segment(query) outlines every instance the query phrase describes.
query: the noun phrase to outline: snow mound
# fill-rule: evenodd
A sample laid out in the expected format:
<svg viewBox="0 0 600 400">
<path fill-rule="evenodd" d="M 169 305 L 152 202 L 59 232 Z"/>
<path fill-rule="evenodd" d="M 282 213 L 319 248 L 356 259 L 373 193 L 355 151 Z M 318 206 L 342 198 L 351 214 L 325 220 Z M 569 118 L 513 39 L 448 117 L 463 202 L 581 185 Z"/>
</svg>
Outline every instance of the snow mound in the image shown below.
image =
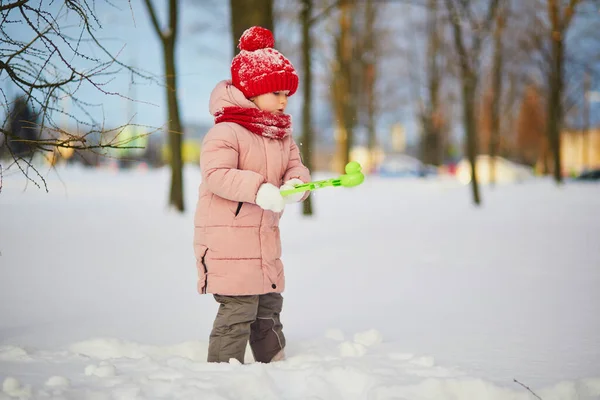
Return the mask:
<svg viewBox="0 0 600 400">
<path fill-rule="evenodd" d="M 124 358 L 137 359 L 147 358 L 156 359 L 165 359 L 173 357 L 180 357 L 189 359 L 193 361 L 206 361 L 207 349 L 206 343 L 200 342 L 186 342 L 171 346 L 155 346 L 147 345 L 121 340 L 114 338 L 97 338 L 76 343 L 70 346 L 69 350 L 74 353 L 96 359 L 105 360 Z"/>
<path fill-rule="evenodd" d="M 356 333 L 354 336 L 354 342 L 368 347 L 383 343 L 382 342 L 382 336 L 379 331 L 375 330 L 376 329 L 373 329 L 363 332 Z"/>
<path fill-rule="evenodd" d="M 381 341 L 381 336 L 374 331 L 365 331 L 354 335 L 355 341 L 342 341 L 336 350 L 326 338 L 303 345 L 304 350 L 298 352 L 290 351 L 290 357 L 284 361 L 269 364 L 253 363 L 242 365 L 235 358 L 226 363 L 209 363 L 178 356 L 167 357 L 176 346 L 154 348 L 134 343 L 114 345 L 109 350 L 97 345 L 103 341 L 71 346 L 81 351 L 94 349 L 98 357 L 117 356 L 111 363 L 105 360 L 87 366 L 84 374 L 52 376 L 43 385 L 23 386 L 14 376 L 4 379 L 0 400 L 40 398 L 88 398 L 111 399 L 164 398 L 266 399 L 295 398 L 409 400 L 452 399 L 511 400 L 529 400 L 534 397 L 525 388 L 512 381 L 498 383 L 472 377 L 452 366 L 444 367 L 436 366 L 433 356 L 389 351 L 383 346 L 374 346 Z M 597 400 L 600 395 L 600 378 L 575 381 L 563 381 L 553 386 L 533 389 L 543 400 Z M 61 352 L 52 357 L 54 363 L 72 362 L 74 354 Z M 22 365 L 48 364 L 41 352 L 36 350 L 34 359 Z M 162 358 L 139 357 L 141 353 L 161 356 Z M 95 381 L 89 377 L 107 378 Z"/>
<path fill-rule="evenodd" d="M 70 386 L 70 381 L 66 377 L 60 376 L 52 376 L 47 380 L 45 384 L 47 387 L 56 388 L 66 388 Z"/>
<path fill-rule="evenodd" d="M 8 345 L 3 345 L 5 346 L 0 346 L 0 360 L 5 361 L 21 361 L 30 360 L 31 358 L 25 350 L 21 347 Z"/>
<path fill-rule="evenodd" d="M 389 358 L 393 360 L 406 361 L 411 359 L 414 358 L 414 355 L 409 353 L 391 353 L 387 356 L 389 356 Z"/>
<path fill-rule="evenodd" d="M 367 348 L 361 344 L 348 341 L 344 341 L 339 345 L 340 355 L 343 357 L 361 357 L 365 355 L 367 351 Z"/>
<path fill-rule="evenodd" d="M 332 340 L 337 341 L 344 341 L 345 337 L 343 332 L 339 329 L 328 329 L 325 334 L 325 337 Z"/>
<path fill-rule="evenodd" d="M 421 357 L 410 359 L 410 363 L 419 366 L 423 367 L 427 367 L 429 368 L 434 366 L 435 364 L 434 358 L 430 356 L 425 356 Z"/>
<path fill-rule="evenodd" d="M 543 389 L 536 393 L 543 399 L 548 400 L 575 399 L 595 400 L 600 398 L 600 378 L 596 378 L 592 379 L 588 379 L 579 381 L 568 381 L 560 382 L 553 386 Z"/>
<path fill-rule="evenodd" d="M 27 385 L 22 387 L 21 384 L 16 378 L 11 377 L 7 377 L 3 382 L 2 389 L 4 394 L 8 395 L 8 396 L 17 398 L 22 399 L 29 399 L 31 396 L 31 387 Z"/>
<path fill-rule="evenodd" d="M 116 368 L 114 365 L 105 362 L 101 362 L 98 366 L 94 365 L 88 365 L 84 371 L 86 376 L 95 376 L 105 378 L 109 377 L 113 377 L 117 375 Z"/>
</svg>

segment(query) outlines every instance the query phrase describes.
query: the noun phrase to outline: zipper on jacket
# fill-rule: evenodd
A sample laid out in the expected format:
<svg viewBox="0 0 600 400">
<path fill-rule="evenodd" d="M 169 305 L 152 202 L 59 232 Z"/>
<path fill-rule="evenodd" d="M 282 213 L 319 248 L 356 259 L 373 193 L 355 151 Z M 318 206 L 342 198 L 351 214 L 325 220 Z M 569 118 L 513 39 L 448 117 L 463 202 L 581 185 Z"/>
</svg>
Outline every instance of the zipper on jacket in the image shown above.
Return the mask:
<svg viewBox="0 0 600 400">
<path fill-rule="evenodd" d="M 208 272 L 205 260 L 206 255 L 208 251 L 208 247 L 201 258 L 201 263 L 203 267 L 205 275 L 205 282 L 201 292 L 203 293 L 201 294 L 206 294 L 207 290 L 208 282 Z"/>
<path fill-rule="evenodd" d="M 239 214 L 241 210 L 243 203 L 244 202 L 239 202 L 237 208 L 235 212 L 235 216 L 236 218 Z"/>
</svg>

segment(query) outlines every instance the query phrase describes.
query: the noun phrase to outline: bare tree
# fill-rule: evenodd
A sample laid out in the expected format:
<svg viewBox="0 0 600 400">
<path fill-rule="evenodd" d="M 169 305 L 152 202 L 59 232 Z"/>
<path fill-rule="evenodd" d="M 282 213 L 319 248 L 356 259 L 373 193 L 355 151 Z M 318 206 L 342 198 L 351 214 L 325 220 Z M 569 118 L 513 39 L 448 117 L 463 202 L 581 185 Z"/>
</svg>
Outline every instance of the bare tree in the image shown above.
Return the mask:
<svg viewBox="0 0 600 400">
<path fill-rule="evenodd" d="M 490 169 L 490 184 L 494 186 L 496 179 L 496 156 L 498 152 L 498 148 L 500 143 L 500 124 L 501 102 L 503 91 L 502 85 L 503 81 L 503 50 L 502 46 L 503 40 L 503 34 L 506 22 L 506 12 L 507 4 L 502 4 L 505 6 L 500 8 L 500 12 L 497 13 L 494 36 L 494 50 L 492 70 L 492 89 L 493 99 L 491 103 L 491 125 L 489 145 Z"/>
<path fill-rule="evenodd" d="M 554 178 L 557 184 L 562 183 L 562 167 L 560 145 L 560 135 L 563 119 L 563 111 L 562 97 L 564 85 L 565 41 L 565 37 L 569 28 L 575 9 L 581 0 L 569 0 L 569 4 L 564 8 L 560 5 L 558 0 L 547 0 L 547 6 L 549 18 L 551 26 L 551 58 L 549 75 L 547 74 L 549 95 L 547 106 L 548 110 L 548 116 L 547 133 L 553 158 Z"/>
<path fill-rule="evenodd" d="M 47 191 L 46 181 L 33 163 L 33 154 L 38 152 L 52 159 L 58 149 L 69 149 L 73 151 L 88 150 L 104 155 L 108 149 L 129 147 L 130 142 L 140 137 L 122 139 L 120 135 L 127 123 L 114 128 L 106 127 L 103 118 L 102 102 L 94 104 L 79 94 L 87 87 L 93 87 L 100 96 L 127 98 L 108 89 L 111 80 L 119 73 L 125 71 L 139 77 L 150 80 L 150 76 L 124 64 L 100 42 L 97 36 L 102 26 L 96 14 L 94 0 L 72 0 L 58 1 L 51 4 L 26 0 L 0 2 L 0 76 L 5 81 L 0 91 L 1 103 L 6 116 L 0 128 L 0 149 L 7 153 L 10 161 L 4 171 L 10 171 L 13 167 L 38 187 L 42 184 Z M 36 118 L 14 119 L 17 114 L 10 111 L 22 107 L 29 108 Z M 27 146 L 30 151 L 18 154 L 14 152 L 12 144 L 19 143 Z M 67 99 L 72 105 L 73 111 L 68 113 L 61 103 Z M 63 125 L 67 122 L 78 127 L 74 130 Z M 9 95 L 7 91 L 14 91 L 14 96 Z"/>
<path fill-rule="evenodd" d="M 30 106 L 23 96 L 19 96 L 14 101 L 8 115 L 8 119 L 7 130 L 10 134 L 6 137 L 7 147 L 14 156 L 21 157 L 27 157 L 35 149 L 29 144 L 37 140 L 37 118 Z"/>
<path fill-rule="evenodd" d="M 366 128 L 367 136 L 367 145 L 372 156 L 376 146 L 376 120 L 379 110 L 376 93 L 378 81 L 378 63 L 380 55 L 380 42 L 382 38 L 378 28 L 378 16 L 380 12 L 375 0 L 369 0 L 362 2 L 354 0 L 339 1 L 338 24 L 334 40 L 334 51 L 335 57 L 331 64 L 331 101 L 335 116 L 337 151 L 336 166 L 339 171 L 343 173 L 345 165 L 350 161 L 350 154 L 354 145 L 356 128 L 361 127 Z"/>
<path fill-rule="evenodd" d="M 303 88 L 303 104 L 302 113 L 303 129 L 301 143 L 301 150 L 303 162 L 310 171 L 312 171 L 313 126 L 312 125 L 312 106 L 313 102 L 312 79 L 312 69 L 311 54 L 312 50 L 311 23 L 313 4 L 312 0 L 302 0 L 302 8 L 300 14 L 300 19 L 302 23 L 302 32 Z M 312 215 L 313 211 L 311 195 L 303 203 L 303 215 Z"/>
<path fill-rule="evenodd" d="M 427 89 L 427 97 L 419 99 L 419 110 L 418 114 L 421 124 L 422 133 L 421 142 L 421 155 L 423 163 L 434 165 L 442 165 L 444 156 L 443 146 L 444 142 L 443 133 L 445 126 L 445 117 L 442 112 L 441 97 L 443 78 L 443 65 L 445 58 L 443 52 L 442 23 L 439 13 L 439 0 L 428 0 L 427 31 L 427 47 L 426 74 L 424 78 Z"/>
<path fill-rule="evenodd" d="M 548 140 L 545 134 L 547 122 L 547 117 L 541 97 L 540 99 L 539 91 L 535 86 L 531 85 L 525 89 L 518 115 L 516 127 L 517 135 L 517 145 L 520 161 L 530 165 L 534 165 L 539 162 L 538 167 L 543 170 L 547 170 L 548 152 Z"/>
<path fill-rule="evenodd" d="M 377 140 L 376 121 L 378 113 L 378 104 L 376 91 L 378 79 L 378 60 L 381 56 L 379 43 L 380 35 L 378 36 L 377 25 L 381 12 L 379 12 L 374 0 L 367 0 L 364 5 L 364 32 L 360 55 L 361 62 L 363 90 L 358 91 L 363 94 L 364 99 L 363 103 L 366 110 L 366 119 L 365 123 L 367 132 L 367 147 L 369 151 L 370 165 L 373 165 L 373 160 L 377 144 Z"/>
<path fill-rule="evenodd" d="M 277 20 L 288 25 L 299 19 L 301 27 L 301 42 L 300 46 L 302 63 L 302 92 L 303 96 L 302 113 L 303 128 L 300 144 L 301 152 L 304 164 L 311 170 L 313 169 L 313 150 L 315 138 L 313 127 L 313 119 L 312 108 L 314 104 L 314 73 L 313 52 L 316 48 L 314 39 L 312 34 L 318 24 L 329 16 L 342 2 L 337 1 L 329 5 L 325 5 L 320 9 L 315 6 L 313 0 L 300 0 L 300 7 L 296 12 L 294 5 L 296 1 L 279 1 L 279 9 L 277 13 Z M 312 197 L 308 197 L 303 203 L 303 215 L 313 215 Z M 294 50 L 292 44 L 286 43 L 290 47 L 290 53 Z"/>
<path fill-rule="evenodd" d="M 233 55 L 239 54 L 238 41 L 245 30 L 253 26 L 260 26 L 274 32 L 273 4 L 273 0 L 230 0 L 232 41 L 233 45 Z"/>
<path fill-rule="evenodd" d="M 349 162 L 350 152 L 353 146 L 354 130 L 356 122 L 356 100 L 354 93 L 357 83 L 355 76 L 355 52 L 353 36 L 353 28 L 355 16 L 355 0 L 344 0 L 340 6 L 339 19 L 339 30 L 335 40 L 335 51 L 336 57 L 332 64 L 331 83 L 331 96 L 336 122 L 336 139 L 337 145 L 336 168 L 340 173 L 344 172 L 345 165 Z"/>
<path fill-rule="evenodd" d="M 584 102 L 582 118 L 583 119 L 582 124 L 582 165 L 584 169 L 590 168 L 589 161 L 589 156 L 590 130 L 591 126 L 590 119 L 590 110 L 591 80 L 591 75 L 589 71 L 585 71 L 584 81 L 583 88 L 583 94 Z"/>
<path fill-rule="evenodd" d="M 475 117 L 475 102 L 480 76 L 480 68 L 483 42 L 489 32 L 501 0 L 490 0 L 484 17 L 478 21 L 476 15 L 476 6 L 471 3 L 453 0 L 445 0 L 453 32 L 454 46 L 457 53 L 462 90 L 463 118 L 467 144 L 467 153 L 471 166 L 471 183 L 474 204 L 479 206 L 481 202 L 476 169 L 477 139 L 477 127 Z M 470 28 L 471 34 L 470 40 L 468 40 L 465 27 Z"/>
<path fill-rule="evenodd" d="M 171 180 L 169 200 L 169 204 L 180 212 L 184 211 L 183 181 L 182 170 L 183 165 L 182 158 L 182 150 L 183 132 L 181 123 L 177 93 L 177 76 L 175 60 L 175 52 L 178 29 L 178 12 L 179 0 L 168 0 L 169 8 L 169 22 L 167 27 L 163 29 L 159 22 L 153 5 L 151 0 L 145 0 L 145 4 L 151 19 L 153 27 L 162 44 L 165 76 L 165 84 L 167 104 L 168 122 L 168 133 L 170 152 L 171 176 Z"/>
<path fill-rule="evenodd" d="M 580 116 L 584 109 L 582 106 L 584 101 L 581 92 L 586 71 L 590 71 L 594 76 L 600 76 L 597 64 L 600 57 L 598 37 L 596 33 L 600 27 L 600 18 L 596 8 L 600 5 L 599 0 L 570 0 L 566 1 L 548 0 L 534 0 L 536 1 L 515 3 L 519 8 L 519 16 L 514 19 L 525 25 L 519 43 L 527 52 L 530 62 L 525 71 L 528 78 L 525 85 L 534 84 L 541 89 L 540 93 L 546 102 L 546 112 L 548 120 L 546 126 L 546 135 L 549 154 L 544 153 L 549 159 L 539 160 L 544 166 L 544 173 L 552 172 L 557 185 L 562 183 L 561 134 L 570 117 Z"/>
</svg>

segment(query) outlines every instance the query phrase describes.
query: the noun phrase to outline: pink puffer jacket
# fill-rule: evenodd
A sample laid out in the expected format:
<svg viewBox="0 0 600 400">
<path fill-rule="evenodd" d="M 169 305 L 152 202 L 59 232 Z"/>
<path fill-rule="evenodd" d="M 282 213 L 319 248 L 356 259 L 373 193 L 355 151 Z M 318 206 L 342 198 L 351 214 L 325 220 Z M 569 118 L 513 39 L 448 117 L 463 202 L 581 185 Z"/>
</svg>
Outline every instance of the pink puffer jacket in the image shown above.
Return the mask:
<svg viewBox="0 0 600 400">
<path fill-rule="evenodd" d="M 278 186 L 295 177 L 307 183 L 311 178 L 308 170 L 302 163 L 298 148 L 291 136 L 287 136 L 280 140 L 268 138 L 252 133 L 236 123 L 222 122 L 212 127 L 203 140 L 200 159 L 202 176 L 195 216 L 194 247 L 198 272 L 198 289 L 200 293 L 212 293 L 224 295 L 252 295 L 284 291 L 285 281 L 281 253 L 279 226 L 280 213 L 264 210 L 254 203 L 259 186 L 266 182 Z M 213 91 L 210 100 L 210 111 L 212 115 L 225 106 L 257 107 L 228 81 L 221 81 Z"/>
</svg>

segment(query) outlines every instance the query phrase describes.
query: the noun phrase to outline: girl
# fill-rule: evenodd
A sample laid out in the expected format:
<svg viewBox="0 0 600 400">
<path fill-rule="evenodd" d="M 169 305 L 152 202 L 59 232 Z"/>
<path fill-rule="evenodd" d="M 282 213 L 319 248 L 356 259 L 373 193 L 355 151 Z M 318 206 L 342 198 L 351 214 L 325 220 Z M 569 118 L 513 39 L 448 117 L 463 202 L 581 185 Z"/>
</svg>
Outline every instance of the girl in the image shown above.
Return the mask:
<svg viewBox="0 0 600 400">
<path fill-rule="evenodd" d="M 200 293 L 211 293 L 220 305 L 209 340 L 208 362 L 227 362 L 233 357 L 243 364 L 246 345 L 249 339 L 255 361 L 267 363 L 284 359 L 285 340 L 280 319 L 285 281 L 281 253 L 279 220 L 286 204 L 302 201 L 308 196 L 308 192 L 283 197 L 279 192 L 310 181 L 309 171 L 302 163 L 297 146 L 292 138 L 291 117 L 285 113 L 288 98 L 297 91 L 298 77 L 291 62 L 274 48 L 273 34 L 263 27 L 252 27 L 244 32 L 239 42 L 240 53 L 231 62 L 231 80 L 219 82 L 210 97 L 210 112 L 215 118 L 215 123 L 203 140 L 200 160 L 202 177 L 195 217 L 194 246 L 198 272 L 198 289 Z"/>
</svg>

